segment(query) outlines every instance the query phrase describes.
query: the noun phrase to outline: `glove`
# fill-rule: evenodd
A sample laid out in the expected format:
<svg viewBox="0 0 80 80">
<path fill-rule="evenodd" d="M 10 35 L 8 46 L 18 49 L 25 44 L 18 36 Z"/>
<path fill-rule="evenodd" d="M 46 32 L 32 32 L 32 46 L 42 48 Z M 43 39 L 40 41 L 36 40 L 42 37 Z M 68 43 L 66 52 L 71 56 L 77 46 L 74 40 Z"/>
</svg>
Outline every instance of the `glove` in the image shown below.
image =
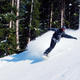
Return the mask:
<svg viewBox="0 0 80 80">
<path fill-rule="evenodd" d="M 75 37 L 73 38 L 77 40 L 77 38 Z"/>
</svg>

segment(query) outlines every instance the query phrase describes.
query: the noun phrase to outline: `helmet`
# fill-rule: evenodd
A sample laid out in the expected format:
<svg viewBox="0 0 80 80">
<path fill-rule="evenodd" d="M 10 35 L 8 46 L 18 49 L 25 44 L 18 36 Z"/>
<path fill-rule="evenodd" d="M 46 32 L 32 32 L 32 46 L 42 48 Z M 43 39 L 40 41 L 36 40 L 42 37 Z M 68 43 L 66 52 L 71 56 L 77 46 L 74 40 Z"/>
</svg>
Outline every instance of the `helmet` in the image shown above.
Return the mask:
<svg viewBox="0 0 80 80">
<path fill-rule="evenodd" d="M 64 31 L 66 28 L 66 26 L 64 26 L 60 28 L 62 29 L 60 30 Z"/>
</svg>

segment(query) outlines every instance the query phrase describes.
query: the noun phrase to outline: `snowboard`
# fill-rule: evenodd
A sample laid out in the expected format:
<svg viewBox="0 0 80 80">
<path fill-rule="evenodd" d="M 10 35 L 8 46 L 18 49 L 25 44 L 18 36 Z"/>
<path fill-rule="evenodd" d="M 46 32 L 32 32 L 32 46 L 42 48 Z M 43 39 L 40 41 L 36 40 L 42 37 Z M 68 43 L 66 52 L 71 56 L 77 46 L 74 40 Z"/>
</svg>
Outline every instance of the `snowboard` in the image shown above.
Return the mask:
<svg viewBox="0 0 80 80">
<path fill-rule="evenodd" d="M 48 54 L 48 56 L 47 56 L 43 54 L 42 57 L 42 58 L 46 60 L 55 55 L 52 54 Z"/>
<path fill-rule="evenodd" d="M 48 56 L 43 55 L 42 58 L 46 60 L 50 57 Z"/>
</svg>

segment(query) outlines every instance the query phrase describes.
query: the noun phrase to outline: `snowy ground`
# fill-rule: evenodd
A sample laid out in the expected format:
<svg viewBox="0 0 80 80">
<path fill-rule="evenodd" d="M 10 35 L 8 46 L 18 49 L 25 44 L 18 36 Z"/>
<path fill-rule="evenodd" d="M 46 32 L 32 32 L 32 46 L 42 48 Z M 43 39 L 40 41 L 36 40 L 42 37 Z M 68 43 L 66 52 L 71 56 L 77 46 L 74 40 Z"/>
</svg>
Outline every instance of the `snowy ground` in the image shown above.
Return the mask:
<svg viewBox="0 0 80 80">
<path fill-rule="evenodd" d="M 36 39 L 36 40 L 30 42 L 28 46 L 27 51 L 24 51 L 24 52 L 17 55 L 16 54 L 14 55 L 5 57 L 0 59 L 0 80 L 80 80 L 80 30 L 75 31 L 67 30 L 66 33 L 76 36 L 78 39 L 79 40 L 68 39 L 62 38 L 60 42 L 56 45 L 55 49 L 51 51 L 50 56 L 47 60 L 44 60 L 42 57 L 43 52 L 49 47 L 51 37 L 53 33 L 52 31 L 49 31 L 44 34 L 41 36 L 37 38 Z"/>
</svg>

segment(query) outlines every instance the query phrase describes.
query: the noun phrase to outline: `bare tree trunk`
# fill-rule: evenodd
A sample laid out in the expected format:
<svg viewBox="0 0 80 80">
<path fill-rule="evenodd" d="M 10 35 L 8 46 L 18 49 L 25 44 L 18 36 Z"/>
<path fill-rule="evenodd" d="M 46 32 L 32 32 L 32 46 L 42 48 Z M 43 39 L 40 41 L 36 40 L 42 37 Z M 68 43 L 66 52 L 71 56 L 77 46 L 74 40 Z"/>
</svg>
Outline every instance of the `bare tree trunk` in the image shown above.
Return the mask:
<svg viewBox="0 0 80 80">
<path fill-rule="evenodd" d="M 33 7 L 34 0 L 32 0 L 31 4 L 31 8 L 30 17 L 30 26 L 32 26 L 32 19 Z"/>
<path fill-rule="evenodd" d="M 52 27 L 53 17 L 53 3 L 51 3 L 51 9 L 50 20 L 50 29 Z"/>
<path fill-rule="evenodd" d="M 30 34 L 31 36 L 30 32 L 30 28 L 32 25 L 32 19 L 33 7 L 34 0 L 32 0 L 31 4 L 31 8 L 30 17 L 29 29 L 28 34 L 28 44 L 30 41 Z"/>
<path fill-rule="evenodd" d="M 9 28 L 12 28 L 12 19 L 9 24 Z"/>
<path fill-rule="evenodd" d="M 9 24 L 9 28 L 12 28 L 13 23 L 12 19 Z M 12 7 L 14 6 L 14 0 L 11 1 Z M 13 11 L 11 11 L 11 14 L 13 14 Z"/>
<path fill-rule="evenodd" d="M 62 8 L 61 13 L 61 28 L 64 24 L 64 12 Z"/>
<path fill-rule="evenodd" d="M 19 19 L 17 19 L 16 22 L 16 45 L 17 43 L 16 49 L 19 50 L 20 49 L 19 44 Z M 17 7 L 17 11 L 16 16 L 18 17 L 19 16 L 19 12 L 20 0 L 17 0 L 16 7 Z"/>
<path fill-rule="evenodd" d="M 61 11 L 61 27 L 64 26 L 64 19 L 65 7 L 65 0 L 62 0 L 62 4 L 61 8 L 62 6 Z"/>
</svg>

